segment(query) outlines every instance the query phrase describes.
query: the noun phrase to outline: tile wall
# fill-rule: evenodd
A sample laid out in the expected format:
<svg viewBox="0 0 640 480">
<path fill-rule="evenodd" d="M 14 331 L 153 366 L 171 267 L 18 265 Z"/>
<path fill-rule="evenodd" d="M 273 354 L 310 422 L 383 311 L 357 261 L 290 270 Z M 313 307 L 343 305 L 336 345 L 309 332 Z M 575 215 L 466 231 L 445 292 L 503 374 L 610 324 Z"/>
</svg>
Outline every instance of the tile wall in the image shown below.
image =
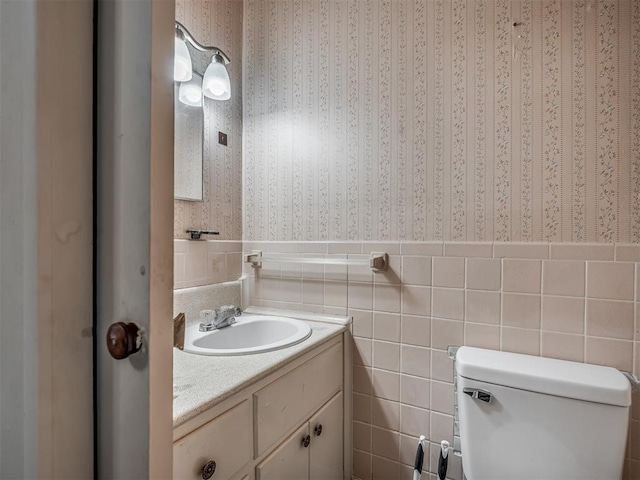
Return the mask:
<svg viewBox="0 0 640 480">
<path fill-rule="evenodd" d="M 205 240 L 197 241 L 174 239 L 174 289 L 179 289 L 238 280 L 242 272 L 242 242 L 236 241 L 211 241 Z"/>
<path fill-rule="evenodd" d="M 330 255 L 352 258 L 368 257 L 370 251 L 384 251 L 390 254 L 390 271 L 374 274 L 366 267 L 326 266 L 266 263 L 259 270 L 245 264 L 244 271 L 250 275 L 251 304 L 310 311 L 353 315 L 354 361 L 354 453 L 355 473 L 360 479 L 410 478 L 417 436 L 425 433 L 431 442 L 429 472 L 436 473 L 439 440 L 452 440 L 453 420 L 452 364 L 445 352 L 447 345 L 466 345 L 606 365 L 640 373 L 640 309 L 640 246 L 617 244 L 517 243 L 418 243 L 244 242 L 245 252 L 299 253 L 304 256 Z M 640 408 L 635 408 L 631 422 L 626 478 L 640 478 Z M 460 462 L 455 460 L 449 470 L 451 478 L 461 478 Z"/>
</svg>

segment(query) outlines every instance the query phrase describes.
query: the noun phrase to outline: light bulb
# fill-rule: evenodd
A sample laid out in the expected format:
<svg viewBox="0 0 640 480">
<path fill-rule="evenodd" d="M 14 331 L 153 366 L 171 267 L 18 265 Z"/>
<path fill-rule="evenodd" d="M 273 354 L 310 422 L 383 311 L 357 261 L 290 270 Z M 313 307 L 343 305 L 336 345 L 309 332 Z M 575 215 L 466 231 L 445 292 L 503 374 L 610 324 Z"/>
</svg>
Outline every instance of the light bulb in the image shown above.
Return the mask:
<svg viewBox="0 0 640 480">
<path fill-rule="evenodd" d="M 223 94 L 225 90 L 225 87 L 224 82 L 219 79 L 214 79 L 209 86 L 210 91 L 214 94 L 214 95 L 219 96 Z"/>
<path fill-rule="evenodd" d="M 185 94 L 187 99 L 191 102 L 199 102 L 202 98 L 200 90 L 192 88 L 187 88 Z"/>
<path fill-rule="evenodd" d="M 186 105 L 199 107 L 202 106 L 202 78 L 198 74 L 194 74 L 191 80 L 187 82 L 180 83 L 178 95 L 179 100 Z"/>
<path fill-rule="evenodd" d="M 226 100 L 230 98 L 231 94 L 230 79 L 222 57 L 218 54 L 213 56 L 212 61 L 207 68 L 203 80 L 202 87 L 204 95 L 215 100 Z"/>
<path fill-rule="evenodd" d="M 174 81 L 183 82 L 191 80 L 192 76 L 192 67 L 191 56 L 184 40 L 183 40 L 175 36 L 174 74 Z"/>
</svg>

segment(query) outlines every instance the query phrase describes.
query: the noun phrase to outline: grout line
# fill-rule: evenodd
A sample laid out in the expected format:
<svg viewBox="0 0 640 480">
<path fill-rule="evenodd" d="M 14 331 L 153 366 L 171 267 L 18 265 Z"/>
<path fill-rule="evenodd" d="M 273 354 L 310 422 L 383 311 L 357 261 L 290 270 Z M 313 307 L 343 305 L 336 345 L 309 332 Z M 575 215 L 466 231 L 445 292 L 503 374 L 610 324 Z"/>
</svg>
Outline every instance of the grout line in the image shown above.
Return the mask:
<svg viewBox="0 0 640 480">
<path fill-rule="evenodd" d="M 584 310 L 583 333 L 583 363 L 587 363 L 587 314 L 588 304 L 587 300 L 588 296 L 587 289 L 588 284 L 589 268 L 589 261 L 585 261 L 584 292 Z"/>
<path fill-rule="evenodd" d="M 632 351 L 633 355 L 632 372 L 637 375 L 638 373 L 636 367 L 637 349 L 636 334 L 638 326 L 638 294 L 637 296 L 638 288 L 638 266 L 637 262 L 634 266 L 634 293 L 633 291 L 634 303 L 633 312 L 634 316 L 633 323 L 634 327 L 633 336 L 633 347 Z"/>
<path fill-rule="evenodd" d="M 539 332 L 539 351 L 538 355 L 542 357 L 542 349 L 543 337 L 542 333 L 543 329 L 543 316 L 545 299 L 544 290 L 544 282 L 545 264 L 545 260 L 538 260 L 540 263 L 540 282 L 539 286 L 540 304 L 540 321 L 538 330 Z"/>
<path fill-rule="evenodd" d="M 504 289 L 504 258 L 499 259 L 500 263 L 500 287 L 499 291 L 500 295 L 499 302 L 499 323 L 500 329 L 500 351 L 504 351 L 504 344 L 503 333 L 504 329 L 503 318 L 503 311 Z"/>
</svg>

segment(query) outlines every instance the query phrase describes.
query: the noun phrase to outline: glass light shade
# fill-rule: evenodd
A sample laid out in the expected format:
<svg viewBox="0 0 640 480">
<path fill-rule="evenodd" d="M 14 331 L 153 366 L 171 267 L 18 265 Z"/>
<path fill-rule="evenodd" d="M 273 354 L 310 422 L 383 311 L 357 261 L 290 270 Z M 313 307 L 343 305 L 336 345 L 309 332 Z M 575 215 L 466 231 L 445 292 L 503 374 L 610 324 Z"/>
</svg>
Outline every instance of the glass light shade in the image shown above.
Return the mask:
<svg viewBox="0 0 640 480">
<path fill-rule="evenodd" d="M 207 68 L 204 75 L 202 87 L 204 95 L 215 100 L 229 100 L 231 93 L 230 78 L 221 56 L 219 55 L 214 55 L 211 62 Z"/>
<path fill-rule="evenodd" d="M 203 99 L 202 96 L 202 77 L 196 74 L 195 73 L 190 81 L 180 83 L 178 97 L 181 102 L 190 106 L 201 107 Z"/>
<path fill-rule="evenodd" d="M 174 81 L 181 82 L 185 82 L 191 80 L 193 72 L 191 58 L 189 51 L 184 40 L 175 36 L 174 72 Z"/>
</svg>

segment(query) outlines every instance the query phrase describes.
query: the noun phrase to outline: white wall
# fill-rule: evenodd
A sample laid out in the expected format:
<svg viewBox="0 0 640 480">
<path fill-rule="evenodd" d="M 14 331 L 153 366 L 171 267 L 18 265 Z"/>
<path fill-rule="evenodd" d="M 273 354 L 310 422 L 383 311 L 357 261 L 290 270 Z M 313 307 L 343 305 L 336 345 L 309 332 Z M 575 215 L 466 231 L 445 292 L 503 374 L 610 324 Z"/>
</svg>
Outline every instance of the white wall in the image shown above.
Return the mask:
<svg viewBox="0 0 640 480">
<path fill-rule="evenodd" d="M 35 75 L 36 65 L 36 4 L 32 1 L 1 1 L 0 6 L 0 478 L 35 478 L 37 474 L 38 441 L 37 328 L 37 278 L 36 263 L 37 222 L 36 129 Z"/>
</svg>

